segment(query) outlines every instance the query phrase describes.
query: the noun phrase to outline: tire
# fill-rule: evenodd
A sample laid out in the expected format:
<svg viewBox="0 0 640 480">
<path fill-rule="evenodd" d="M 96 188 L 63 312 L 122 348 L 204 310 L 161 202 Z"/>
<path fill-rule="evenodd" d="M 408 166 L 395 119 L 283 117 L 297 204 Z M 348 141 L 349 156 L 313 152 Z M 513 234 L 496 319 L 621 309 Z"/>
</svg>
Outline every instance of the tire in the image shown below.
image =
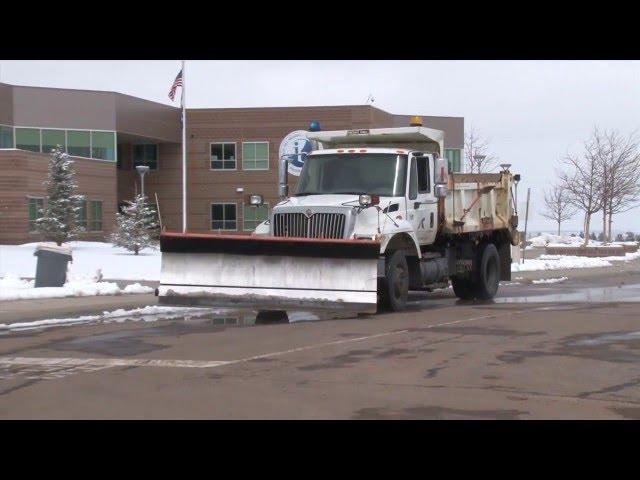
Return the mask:
<svg viewBox="0 0 640 480">
<path fill-rule="evenodd" d="M 464 300 L 471 300 L 476 296 L 475 292 L 474 285 L 470 279 L 453 277 L 451 280 L 454 293 L 459 299 Z"/>
<path fill-rule="evenodd" d="M 380 283 L 380 291 L 381 301 L 383 309 L 393 311 L 401 311 L 405 309 L 407 301 L 409 285 L 409 272 L 408 265 L 405 254 L 400 251 L 396 251 L 387 258 L 385 265 L 385 277 Z"/>
<path fill-rule="evenodd" d="M 496 246 L 490 242 L 484 246 L 480 255 L 478 265 L 478 270 L 476 274 L 477 281 L 475 286 L 477 299 L 488 300 L 493 298 L 497 292 L 500 279 L 500 258 Z"/>
</svg>

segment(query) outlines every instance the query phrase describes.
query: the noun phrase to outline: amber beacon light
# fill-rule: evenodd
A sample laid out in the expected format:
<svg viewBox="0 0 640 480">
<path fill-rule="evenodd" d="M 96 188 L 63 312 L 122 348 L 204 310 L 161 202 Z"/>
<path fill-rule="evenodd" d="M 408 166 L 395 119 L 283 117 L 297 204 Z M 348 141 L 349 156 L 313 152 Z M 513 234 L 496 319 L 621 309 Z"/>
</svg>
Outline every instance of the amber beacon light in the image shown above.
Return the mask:
<svg viewBox="0 0 640 480">
<path fill-rule="evenodd" d="M 419 127 L 423 126 L 423 122 L 422 117 L 418 116 L 412 116 L 410 122 L 410 126 Z"/>
</svg>

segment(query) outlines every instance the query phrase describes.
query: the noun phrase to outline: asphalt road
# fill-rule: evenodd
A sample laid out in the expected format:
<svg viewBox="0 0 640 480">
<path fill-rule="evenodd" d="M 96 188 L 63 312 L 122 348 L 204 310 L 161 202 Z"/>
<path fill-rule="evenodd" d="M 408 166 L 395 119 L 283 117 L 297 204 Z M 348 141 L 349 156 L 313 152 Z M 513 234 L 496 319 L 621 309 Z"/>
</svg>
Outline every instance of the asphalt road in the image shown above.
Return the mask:
<svg viewBox="0 0 640 480">
<path fill-rule="evenodd" d="M 252 312 L 228 312 L 173 319 L 149 318 L 145 321 L 89 324 L 5 333 L 0 338 L 0 418 L 112 418 L 321 419 L 595 419 L 640 418 L 640 273 L 625 272 L 616 276 L 571 280 L 555 284 L 512 283 L 502 286 L 500 296 L 490 303 L 465 303 L 457 301 L 449 291 L 413 295 L 408 312 L 312 321 L 310 314 L 291 314 L 290 323 L 257 324 Z"/>
</svg>

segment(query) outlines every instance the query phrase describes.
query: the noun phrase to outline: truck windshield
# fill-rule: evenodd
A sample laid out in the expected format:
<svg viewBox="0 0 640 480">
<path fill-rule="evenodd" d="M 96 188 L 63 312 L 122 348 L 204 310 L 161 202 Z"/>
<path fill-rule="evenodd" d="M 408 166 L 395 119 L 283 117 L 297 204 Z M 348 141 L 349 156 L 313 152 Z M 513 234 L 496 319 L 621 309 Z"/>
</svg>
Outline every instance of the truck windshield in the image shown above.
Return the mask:
<svg viewBox="0 0 640 480">
<path fill-rule="evenodd" d="M 358 154 L 325 154 L 308 156 L 301 171 L 296 196 L 318 194 L 373 194 L 383 196 L 404 196 L 405 192 L 407 155 L 372 153 L 360 153 Z"/>
</svg>

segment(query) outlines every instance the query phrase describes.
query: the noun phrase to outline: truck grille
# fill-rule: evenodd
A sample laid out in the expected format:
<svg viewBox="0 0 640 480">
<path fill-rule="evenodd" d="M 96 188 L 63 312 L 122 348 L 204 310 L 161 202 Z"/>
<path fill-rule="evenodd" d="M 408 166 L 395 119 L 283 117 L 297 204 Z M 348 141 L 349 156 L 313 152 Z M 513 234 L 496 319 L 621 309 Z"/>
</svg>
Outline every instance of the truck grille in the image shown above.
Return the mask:
<svg viewBox="0 0 640 480">
<path fill-rule="evenodd" d="M 344 238 L 345 220 L 346 218 L 344 214 L 332 213 L 316 213 L 309 218 L 303 213 L 282 213 L 274 215 L 274 235 L 281 237 L 295 237 L 316 238 L 339 239 Z"/>
</svg>

